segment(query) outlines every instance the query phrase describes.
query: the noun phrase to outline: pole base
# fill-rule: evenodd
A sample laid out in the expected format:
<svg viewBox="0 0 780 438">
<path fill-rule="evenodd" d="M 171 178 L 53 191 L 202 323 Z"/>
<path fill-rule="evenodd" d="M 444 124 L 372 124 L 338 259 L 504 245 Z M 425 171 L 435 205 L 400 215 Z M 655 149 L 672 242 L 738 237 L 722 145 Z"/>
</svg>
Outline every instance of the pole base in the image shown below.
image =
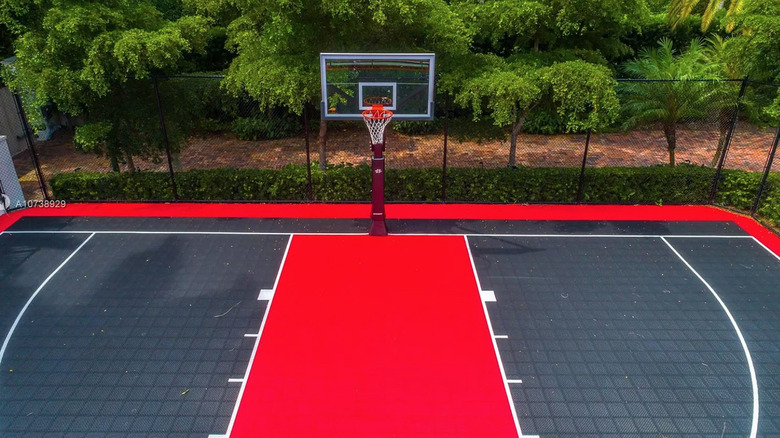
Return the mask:
<svg viewBox="0 0 780 438">
<path fill-rule="evenodd" d="M 388 234 L 386 224 L 384 219 L 379 220 L 373 220 L 369 233 L 370 236 L 385 236 Z"/>
</svg>

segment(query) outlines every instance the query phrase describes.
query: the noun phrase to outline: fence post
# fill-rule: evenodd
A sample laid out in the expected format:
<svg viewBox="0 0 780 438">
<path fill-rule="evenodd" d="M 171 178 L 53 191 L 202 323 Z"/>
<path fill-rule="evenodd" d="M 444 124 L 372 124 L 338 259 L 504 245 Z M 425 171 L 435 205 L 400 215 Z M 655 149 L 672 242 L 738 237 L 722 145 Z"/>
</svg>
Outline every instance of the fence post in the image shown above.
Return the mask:
<svg viewBox="0 0 780 438">
<path fill-rule="evenodd" d="M 587 130 L 586 139 L 582 162 L 581 167 L 581 171 L 579 177 L 578 185 L 578 189 L 576 197 L 576 202 L 581 204 L 583 195 L 585 172 L 591 136 L 591 130 L 590 126 Z"/>
<path fill-rule="evenodd" d="M 446 202 L 447 174 L 447 165 L 448 143 L 449 122 L 450 114 L 450 95 L 448 91 L 445 96 L 445 104 L 444 127 L 443 152 L 442 171 L 442 186 L 441 201 Z"/>
<path fill-rule="evenodd" d="M 741 86 L 730 122 L 726 137 L 716 169 L 715 176 L 712 185 L 708 203 L 713 204 L 716 196 L 720 178 L 727 153 L 730 146 L 734 130 L 736 126 L 738 117 L 739 107 L 749 82 L 748 76 L 744 76 Z"/>
<path fill-rule="evenodd" d="M 44 200 L 48 200 L 50 199 L 41 167 L 39 161 L 38 155 L 32 139 L 32 130 L 29 124 L 23 105 L 22 99 L 18 94 L 14 93 L 13 95 L 14 101 L 28 147 L 32 162 L 34 166 L 39 184 Z"/>
<path fill-rule="evenodd" d="M 174 199 L 179 200 L 178 190 L 172 160 L 172 156 L 166 127 L 158 84 L 158 79 L 156 75 L 153 75 L 153 81 L 158 113 L 163 137 L 163 141 L 167 157 L 169 172 L 171 180 Z"/>
<path fill-rule="evenodd" d="M 757 194 L 750 211 L 751 216 L 755 216 L 769 175 L 780 140 L 780 124 L 779 122 L 773 144 L 768 155 L 767 160 L 761 182 L 760 183 Z"/>
<path fill-rule="evenodd" d="M 308 102 L 305 102 L 303 108 L 303 123 L 305 143 L 306 160 L 307 176 L 307 196 L 309 201 L 313 201 L 313 190 L 311 169 L 310 152 L 309 128 L 308 111 Z"/>
</svg>

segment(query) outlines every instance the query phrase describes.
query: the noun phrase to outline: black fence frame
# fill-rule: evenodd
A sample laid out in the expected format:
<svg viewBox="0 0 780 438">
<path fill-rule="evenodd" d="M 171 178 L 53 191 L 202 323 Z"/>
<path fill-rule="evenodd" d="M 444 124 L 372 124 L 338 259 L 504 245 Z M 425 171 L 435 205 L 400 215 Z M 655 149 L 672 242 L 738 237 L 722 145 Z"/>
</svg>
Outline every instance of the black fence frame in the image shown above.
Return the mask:
<svg viewBox="0 0 780 438">
<path fill-rule="evenodd" d="M 742 79 L 722 80 L 694 79 L 689 81 L 704 82 L 740 82 L 740 88 L 729 123 L 726 139 L 715 170 L 708 201 L 702 204 L 714 205 L 723 168 L 726 161 L 734 132 L 737 126 L 742 100 L 749 85 L 767 85 L 780 87 L 780 84 L 751 81 L 747 76 Z M 170 144 L 168 138 L 165 116 L 158 85 L 161 80 L 194 78 L 207 79 L 224 79 L 223 75 L 171 75 L 166 77 L 156 76 L 152 78 L 161 132 L 163 136 L 168 170 L 173 190 L 174 202 L 180 200 Z M 443 143 L 441 171 L 441 198 L 438 202 L 447 203 L 448 142 L 450 135 L 450 121 L 452 117 L 452 96 L 445 94 L 443 125 Z M 42 194 L 45 200 L 52 199 L 47 189 L 28 121 L 19 95 L 14 96 L 20 118 L 25 129 L 29 153 L 35 169 Z M 307 170 L 307 200 L 298 202 L 322 202 L 314 200 L 311 169 L 310 133 L 309 128 L 313 108 L 311 104 L 306 104 L 303 109 L 301 120 L 304 136 Z M 780 141 L 780 122 L 778 124 L 773 143 L 769 150 L 763 170 L 762 177 L 752 207 L 749 212 L 751 216 L 756 217 L 762 195 L 764 191 Z M 583 191 L 585 186 L 587 163 L 592 131 L 588 129 L 586 133 L 575 200 L 574 204 L 584 204 Z M 675 79 L 660 80 L 648 79 L 617 79 L 618 82 L 667 82 L 680 81 Z M 200 202 L 189 199 L 185 202 Z"/>
</svg>

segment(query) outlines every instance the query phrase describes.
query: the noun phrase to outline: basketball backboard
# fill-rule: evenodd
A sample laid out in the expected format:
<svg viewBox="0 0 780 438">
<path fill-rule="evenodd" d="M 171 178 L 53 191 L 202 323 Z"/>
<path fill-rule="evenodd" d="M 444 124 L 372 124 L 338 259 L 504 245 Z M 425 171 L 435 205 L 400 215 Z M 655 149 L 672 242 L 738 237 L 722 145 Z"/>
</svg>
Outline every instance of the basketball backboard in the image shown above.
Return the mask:
<svg viewBox="0 0 780 438">
<path fill-rule="evenodd" d="M 321 69 L 322 103 L 322 114 L 325 119 L 336 120 L 362 120 L 362 110 L 370 109 L 372 104 L 382 104 L 384 108 L 393 111 L 395 120 L 432 120 L 434 104 L 433 95 L 435 63 L 435 55 L 430 53 L 322 53 L 320 57 Z"/>
</svg>

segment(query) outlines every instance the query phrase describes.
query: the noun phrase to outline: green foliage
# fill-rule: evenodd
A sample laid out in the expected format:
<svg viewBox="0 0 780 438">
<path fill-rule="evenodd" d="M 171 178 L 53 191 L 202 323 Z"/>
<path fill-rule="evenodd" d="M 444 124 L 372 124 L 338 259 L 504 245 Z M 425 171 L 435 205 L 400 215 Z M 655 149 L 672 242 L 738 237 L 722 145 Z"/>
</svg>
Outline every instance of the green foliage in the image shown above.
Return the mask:
<svg viewBox="0 0 780 438">
<path fill-rule="evenodd" d="M 409 121 L 405 120 L 392 122 L 391 127 L 394 131 L 405 134 L 412 135 L 416 135 L 437 134 L 442 132 L 444 123 L 442 118 L 437 118 L 432 121 Z"/>
<path fill-rule="evenodd" d="M 744 0 L 744 7 L 734 18 L 735 29 L 731 43 L 733 56 L 738 60 L 739 68 L 743 74 L 749 74 L 752 79 L 764 81 L 780 80 L 780 45 L 777 40 L 780 36 L 780 2 L 774 1 L 750 0 Z"/>
<path fill-rule="evenodd" d="M 470 41 L 464 25 L 444 0 L 391 0 L 379 2 L 371 0 L 351 1 L 341 0 L 324 2 L 309 0 L 292 3 L 285 0 L 275 0 L 260 2 L 217 0 L 191 0 L 187 2 L 204 13 L 215 16 L 232 7 L 237 8 L 239 14 L 227 27 L 227 46 L 237 53 L 229 68 L 226 84 L 235 94 L 246 91 L 264 107 L 284 106 L 299 114 L 306 102 L 317 101 L 320 93 L 318 53 L 340 51 L 367 52 L 396 51 L 429 51 L 437 53 L 443 60 L 450 54 L 467 53 Z"/>
<path fill-rule="evenodd" d="M 276 139 L 292 137 L 301 133 L 302 127 L 300 119 L 292 114 L 285 114 L 275 116 L 271 116 L 264 114 L 258 114 L 252 117 L 238 118 L 233 122 L 232 127 L 233 132 L 242 140 L 257 140 Z"/>
<path fill-rule="evenodd" d="M 583 201 L 593 203 L 670 204 L 702 204 L 707 202 L 715 171 L 707 167 L 684 166 L 673 167 L 657 166 L 642 168 L 591 168 L 586 170 Z M 579 175 L 579 168 L 450 168 L 447 172 L 447 192 L 449 201 L 510 203 L 575 202 Z M 243 169 L 195 170 L 177 173 L 176 177 L 181 200 L 295 201 L 307 199 L 306 167 L 291 165 L 279 170 Z M 125 173 L 64 173 L 52 178 L 51 185 L 56 199 L 79 201 L 94 200 L 171 200 L 173 195 L 167 172 L 138 172 L 133 174 Z M 326 172 L 311 168 L 314 199 L 325 201 L 370 201 L 371 170 L 367 165 L 330 166 Z M 386 195 L 388 200 L 400 202 L 439 201 L 441 194 L 441 168 L 423 169 L 389 169 L 386 176 Z M 751 207 L 761 177 L 760 173 L 725 169 L 720 182 L 716 203 L 746 210 Z M 774 175 L 769 180 L 758 213 L 780 226 L 780 176 Z"/>
<path fill-rule="evenodd" d="M 0 20 L 17 33 L 16 48 L 17 61 L 6 78 L 11 87 L 25 95 L 28 107 L 37 108 L 51 101 L 60 110 L 75 116 L 82 115 L 88 124 L 77 139 L 80 147 L 93 151 L 103 150 L 114 163 L 124 158 L 130 163 L 133 155 L 153 158 L 160 153 L 162 143 L 157 119 L 149 116 L 156 113 L 150 78 L 154 72 L 175 70 L 180 67 L 186 54 L 203 51 L 208 38 L 208 19 L 195 15 L 181 15 L 176 1 L 88 2 L 77 0 L 44 0 L 33 2 L 23 2 L 16 0 L 0 0 Z M 174 143 L 185 136 L 173 131 L 171 136 Z M 163 12 L 156 6 L 166 6 Z"/>
<path fill-rule="evenodd" d="M 728 7 L 725 11 L 726 17 L 730 18 L 744 7 L 745 0 L 730 0 L 726 2 L 719 0 L 709 0 L 703 3 L 699 0 L 671 0 L 668 11 L 668 20 L 670 25 L 673 29 L 686 20 L 692 13 L 697 12 L 701 14 L 701 27 L 702 31 L 706 31 L 710 26 L 717 13 L 718 14 L 727 3 Z M 729 22 L 726 28 L 729 33 L 733 28 L 733 23 Z M 697 11 L 696 8 L 706 4 L 706 8 Z"/>
<path fill-rule="evenodd" d="M 628 53 L 628 48 L 620 39 L 643 21 L 649 12 L 645 0 L 552 0 L 548 1 L 528 0 L 498 0 L 492 1 L 460 0 L 453 2 L 452 7 L 469 26 L 478 50 L 505 56 L 530 50 L 541 51 L 552 51 L 560 49 L 584 49 L 600 51 L 609 59 Z"/>
<path fill-rule="evenodd" d="M 550 111 L 545 108 L 537 108 L 530 112 L 524 125 L 524 131 L 533 134 L 545 134 L 550 135 L 565 132 L 565 125 L 560 119 L 555 111 Z"/>
<path fill-rule="evenodd" d="M 74 139 L 74 145 L 83 151 L 101 154 L 105 149 L 109 143 L 113 127 L 110 123 L 104 122 L 98 122 L 94 123 L 89 123 L 76 127 Z"/>
<path fill-rule="evenodd" d="M 532 108 L 541 104 L 548 105 L 562 121 L 567 131 L 577 131 L 587 127 L 596 128 L 609 124 L 617 115 L 619 103 L 615 94 L 615 81 L 611 71 L 606 67 L 578 59 L 563 61 L 557 60 L 577 58 L 572 52 L 558 52 L 549 54 L 513 57 L 506 61 L 495 58 L 486 63 L 484 55 L 479 62 L 492 66 L 463 81 L 463 85 L 455 97 L 455 103 L 463 107 L 471 107 L 475 120 L 488 113 L 496 126 L 505 126 L 518 123 L 522 113 L 528 114 Z"/>
<path fill-rule="evenodd" d="M 671 167 L 675 165 L 676 134 L 677 123 L 686 118 L 703 118 L 713 107 L 722 108 L 734 102 L 734 96 L 729 96 L 725 89 L 710 82 L 697 81 L 697 79 L 719 78 L 722 73 L 722 66 L 709 62 L 704 46 L 697 40 L 692 41 L 686 50 L 678 54 L 674 49 L 671 40 L 664 39 L 659 42 L 659 48 L 655 49 L 643 50 L 639 58 L 624 65 L 625 70 L 635 78 L 658 80 L 665 82 L 621 82 L 621 92 L 624 102 L 623 109 L 626 127 L 642 124 L 661 123 L 666 138 Z"/>
</svg>

